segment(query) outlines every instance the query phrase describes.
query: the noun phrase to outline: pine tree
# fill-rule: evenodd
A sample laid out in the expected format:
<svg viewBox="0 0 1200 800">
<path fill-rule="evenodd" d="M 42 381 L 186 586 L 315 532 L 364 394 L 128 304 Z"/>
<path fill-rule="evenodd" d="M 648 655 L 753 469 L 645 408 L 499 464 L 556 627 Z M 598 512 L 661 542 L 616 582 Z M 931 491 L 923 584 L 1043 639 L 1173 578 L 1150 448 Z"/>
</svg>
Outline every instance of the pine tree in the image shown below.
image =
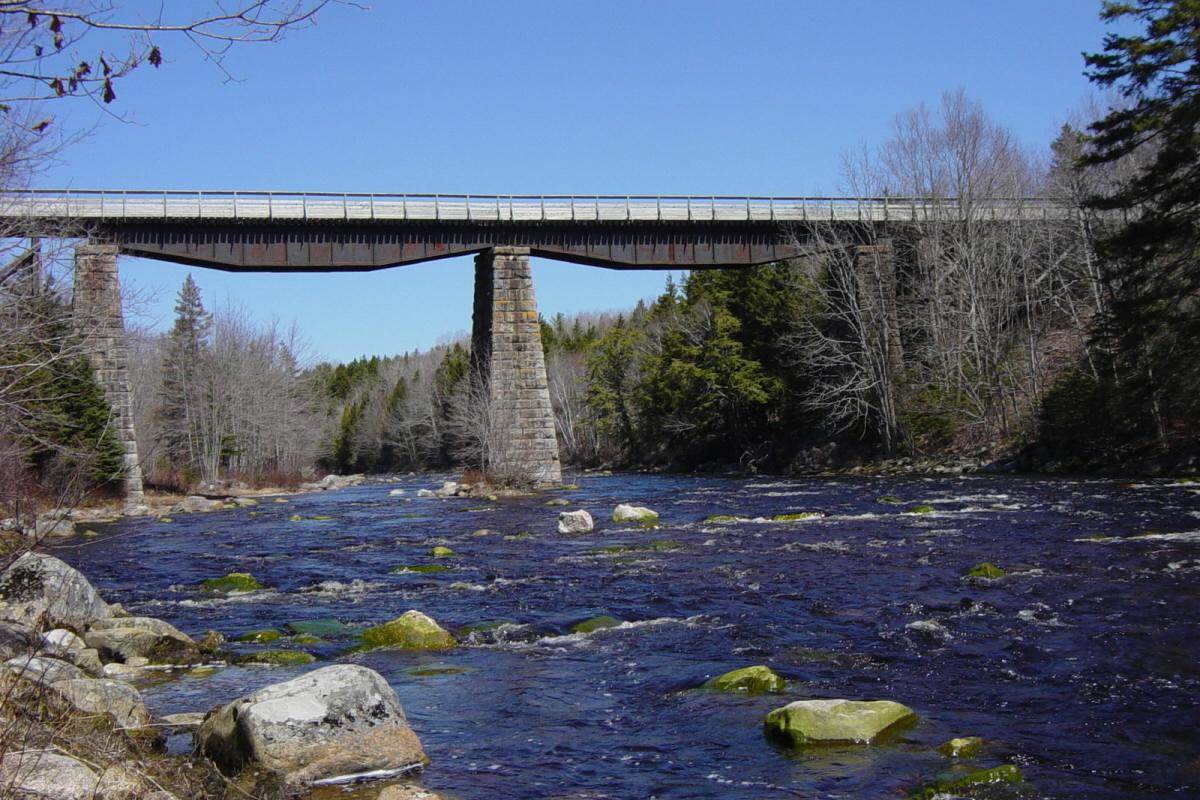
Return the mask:
<svg viewBox="0 0 1200 800">
<path fill-rule="evenodd" d="M 1127 19 L 1142 23 L 1145 31 L 1136 35 L 1108 34 L 1103 53 L 1087 55 L 1090 79 L 1103 86 L 1117 86 L 1128 102 L 1093 125 L 1092 149 L 1085 162 L 1094 165 L 1111 164 L 1137 153 L 1148 157 L 1148 163 L 1130 180 L 1090 202 L 1097 209 L 1124 212 L 1125 224 L 1098 244 L 1113 305 L 1106 321 L 1110 338 L 1118 344 L 1117 371 L 1128 400 L 1134 434 L 1139 424 L 1153 430 L 1162 444 L 1170 445 L 1173 432 L 1192 437 L 1200 432 L 1200 356 L 1195 347 L 1200 332 L 1200 147 L 1200 0 L 1136 0 L 1132 2 L 1106 2 L 1101 16 L 1110 22 Z"/>
<path fill-rule="evenodd" d="M 169 334 L 162 369 L 161 427 L 166 457 L 172 466 L 192 471 L 201 471 L 202 465 L 199 431 L 200 404 L 203 400 L 202 367 L 207 351 L 211 317 L 203 306 L 199 289 L 189 273 L 179 292 L 175 309 L 175 322 Z"/>
</svg>

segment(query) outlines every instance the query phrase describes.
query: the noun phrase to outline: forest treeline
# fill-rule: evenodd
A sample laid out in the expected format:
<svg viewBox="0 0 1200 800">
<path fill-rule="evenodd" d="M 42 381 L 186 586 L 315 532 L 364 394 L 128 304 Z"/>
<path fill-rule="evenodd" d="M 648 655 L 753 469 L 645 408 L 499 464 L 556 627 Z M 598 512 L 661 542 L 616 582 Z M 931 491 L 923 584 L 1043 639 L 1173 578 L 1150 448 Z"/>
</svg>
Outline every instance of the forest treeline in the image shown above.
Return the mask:
<svg viewBox="0 0 1200 800">
<path fill-rule="evenodd" d="M 713 466 L 776 471 L 819 469 L 900 456 L 997 461 L 1038 469 L 1155 471 L 1196 467 L 1200 440 L 1200 190 L 1200 146 L 1194 131 L 1200 112 L 1199 20 L 1185 3 L 1106 4 L 1105 16 L 1143 24 L 1143 35 L 1109 36 L 1102 52 L 1087 57 L 1090 78 L 1115 91 L 1101 109 L 1079 114 L 1042 148 L 1029 148 L 960 90 L 896 116 L 888 140 L 845 156 L 845 194 L 918 198 L 928 204 L 921 219 L 890 227 L 815 225 L 788 229 L 813 255 L 754 268 L 691 272 L 626 312 L 552 317 L 540 326 L 563 461 L 570 464 L 692 469 Z M 129 332 L 138 447 L 152 484 L 181 487 L 220 476 L 279 483 L 313 471 L 405 471 L 470 464 L 489 435 L 465 337 L 426 351 L 333 364 L 310 364 L 297 330 L 258 324 L 237 309 L 208 310 L 190 277 L 179 293 L 174 325 L 168 333 Z M 0 273 L 3 322 L 0 443 L 6 487 L 102 485 L 111 479 L 118 455 L 106 427 L 107 409 L 69 320 L 69 294 L 36 259 L 18 253 Z M 993 220 L 996 199 L 1033 197 L 1073 209 L 1072 214 L 1018 222 Z"/>
</svg>

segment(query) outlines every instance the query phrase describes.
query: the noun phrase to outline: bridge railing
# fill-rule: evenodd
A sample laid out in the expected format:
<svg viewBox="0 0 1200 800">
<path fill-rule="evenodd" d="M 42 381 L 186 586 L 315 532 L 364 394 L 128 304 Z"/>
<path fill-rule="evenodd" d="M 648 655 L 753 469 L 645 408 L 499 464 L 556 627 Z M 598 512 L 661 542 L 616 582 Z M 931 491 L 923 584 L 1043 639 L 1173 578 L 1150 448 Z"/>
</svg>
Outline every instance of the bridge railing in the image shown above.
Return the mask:
<svg viewBox="0 0 1200 800">
<path fill-rule="evenodd" d="M 676 222 L 699 221 L 727 222 L 890 221 L 978 218 L 1004 220 L 1066 219 L 1072 217 L 1075 209 L 1058 201 L 1039 198 L 991 198 L 970 200 L 891 197 L 794 197 L 742 196 L 369 194 L 315 192 L 136 190 L 33 190 L 0 192 L 0 217 L 69 220 L 248 220 L 350 221 L 561 222 Z"/>
</svg>

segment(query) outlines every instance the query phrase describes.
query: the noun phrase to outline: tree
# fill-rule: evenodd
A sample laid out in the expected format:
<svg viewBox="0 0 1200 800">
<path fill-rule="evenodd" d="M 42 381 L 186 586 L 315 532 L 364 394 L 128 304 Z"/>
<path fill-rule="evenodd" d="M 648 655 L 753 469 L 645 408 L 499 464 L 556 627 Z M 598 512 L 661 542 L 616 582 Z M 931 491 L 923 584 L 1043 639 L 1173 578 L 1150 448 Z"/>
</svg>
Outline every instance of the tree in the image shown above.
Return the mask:
<svg viewBox="0 0 1200 800">
<path fill-rule="evenodd" d="M 1094 209 L 1121 212 L 1125 222 L 1114 234 L 1101 239 L 1098 246 L 1113 304 L 1105 318 L 1106 334 L 1119 348 L 1114 366 L 1123 391 L 1130 394 L 1131 426 L 1149 425 L 1161 445 L 1170 447 L 1173 430 L 1185 438 L 1196 436 L 1200 414 L 1200 360 L 1193 345 L 1200 333 L 1200 182 L 1200 1 L 1195 0 L 1137 0 L 1104 3 L 1102 18 L 1110 22 L 1126 20 L 1142 24 L 1143 32 L 1129 35 L 1110 33 L 1105 38 L 1103 52 L 1086 55 L 1090 78 L 1099 85 L 1118 88 L 1126 102 L 1092 125 L 1093 136 L 1084 164 L 1105 166 L 1141 154 L 1145 163 L 1130 179 L 1090 199 Z"/>
<path fill-rule="evenodd" d="M 202 431 L 201 426 L 204 389 L 202 381 L 212 319 L 203 305 L 198 287 L 189 273 L 179 292 L 175 309 L 175 319 L 163 358 L 160 416 L 165 456 L 173 466 L 197 472 L 203 469 Z"/>
</svg>

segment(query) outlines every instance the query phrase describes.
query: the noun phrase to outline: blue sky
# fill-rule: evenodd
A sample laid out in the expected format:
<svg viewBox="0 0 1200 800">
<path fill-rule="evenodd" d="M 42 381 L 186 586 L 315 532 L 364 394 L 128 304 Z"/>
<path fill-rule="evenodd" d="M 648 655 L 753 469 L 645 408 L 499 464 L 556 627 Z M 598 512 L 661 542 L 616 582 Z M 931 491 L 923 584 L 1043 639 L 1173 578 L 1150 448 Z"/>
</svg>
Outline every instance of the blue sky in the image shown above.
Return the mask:
<svg viewBox="0 0 1200 800">
<path fill-rule="evenodd" d="M 230 54 L 225 66 L 241 80 L 231 84 L 179 41 L 163 40 L 166 62 L 158 71 L 147 67 L 119 85 L 116 109 L 131 121 L 113 121 L 85 102 L 57 110 L 62 127 L 96 127 L 37 181 L 46 187 L 312 190 L 356 192 L 810 194 L 838 191 L 840 155 L 849 148 L 885 139 L 892 116 L 920 102 L 935 103 L 941 91 L 962 87 L 1031 147 L 1044 147 L 1068 113 L 1090 94 L 1079 53 L 1100 48 L 1099 0 L 813 1 L 657 2 L 405 2 L 374 0 L 371 10 L 329 7 L 316 26 L 271 45 L 247 47 Z M 453 259 L 371 273 L 241 276 L 125 257 L 121 279 L 154 296 L 140 322 L 168 327 L 175 291 L 191 270 L 210 307 L 232 300 L 262 320 L 298 321 L 316 356 L 337 360 L 428 346 L 471 325 L 471 259 Z M 666 275 L 658 272 L 621 272 L 536 260 L 535 285 L 542 314 L 623 308 L 660 291 Z"/>
</svg>

